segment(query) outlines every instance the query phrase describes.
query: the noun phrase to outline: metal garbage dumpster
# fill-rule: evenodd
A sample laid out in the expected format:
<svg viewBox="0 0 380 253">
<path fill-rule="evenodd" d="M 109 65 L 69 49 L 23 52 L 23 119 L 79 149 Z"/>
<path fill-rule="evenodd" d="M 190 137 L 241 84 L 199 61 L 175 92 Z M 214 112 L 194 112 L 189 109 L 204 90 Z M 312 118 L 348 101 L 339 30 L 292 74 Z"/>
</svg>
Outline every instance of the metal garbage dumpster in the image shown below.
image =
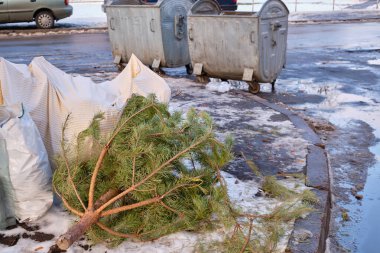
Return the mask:
<svg viewBox="0 0 380 253">
<path fill-rule="evenodd" d="M 264 83 L 272 83 L 273 87 L 278 76 L 285 64 L 286 56 L 288 25 L 288 16 L 289 12 L 285 4 L 279 0 L 269 0 L 265 2 L 259 12 L 222 12 L 215 0 L 200 0 L 193 5 L 188 15 L 188 35 L 190 56 L 194 68 L 194 72 L 198 80 L 207 79 L 210 77 L 235 80 L 242 80 L 248 82 L 251 93 L 257 93 L 261 90 L 259 82 Z"/>
<path fill-rule="evenodd" d="M 195 0 L 160 0 L 156 3 L 150 4 L 140 0 L 114 0 L 103 6 L 107 16 L 108 28 L 115 64 L 123 64 L 128 62 L 133 53 L 145 64 L 157 70 L 161 67 L 172 67 L 187 66 L 188 72 L 192 70 L 189 56 L 187 36 L 187 14 Z"/>
</svg>

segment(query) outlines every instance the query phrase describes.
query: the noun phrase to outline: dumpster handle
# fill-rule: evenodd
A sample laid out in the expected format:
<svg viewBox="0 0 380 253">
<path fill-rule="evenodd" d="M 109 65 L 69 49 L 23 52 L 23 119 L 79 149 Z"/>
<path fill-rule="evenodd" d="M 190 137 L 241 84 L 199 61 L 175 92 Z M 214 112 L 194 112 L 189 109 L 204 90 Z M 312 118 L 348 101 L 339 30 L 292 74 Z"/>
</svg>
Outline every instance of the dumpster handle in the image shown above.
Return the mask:
<svg viewBox="0 0 380 253">
<path fill-rule="evenodd" d="M 189 39 L 192 40 L 193 40 L 193 28 L 190 28 L 188 32 Z"/>
<path fill-rule="evenodd" d="M 253 30 L 250 35 L 250 39 L 252 43 L 255 43 L 255 33 Z"/>
<path fill-rule="evenodd" d="M 185 26 L 185 17 L 182 15 L 176 15 L 175 18 L 175 25 L 174 23 L 175 35 L 178 40 L 179 40 L 183 39 Z"/>
<path fill-rule="evenodd" d="M 111 18 L 110 21 L 110 28 L 111 30 L 115 30 L 114 23 L 114 18 Z"/>
<path fill-rule="evenodd" d="M 151 19 L 150 24 L 150 30 L 153 32 L 155 32 L 155 20 L 153 19 Z"/>
<path fill-rule="evenodd" d="M 273 31 L 275 31 L 282 27 L 282 23 L 281 25 L 277 20 L 275 23 L 271 23 L 272 32 Z"/>
</svg>

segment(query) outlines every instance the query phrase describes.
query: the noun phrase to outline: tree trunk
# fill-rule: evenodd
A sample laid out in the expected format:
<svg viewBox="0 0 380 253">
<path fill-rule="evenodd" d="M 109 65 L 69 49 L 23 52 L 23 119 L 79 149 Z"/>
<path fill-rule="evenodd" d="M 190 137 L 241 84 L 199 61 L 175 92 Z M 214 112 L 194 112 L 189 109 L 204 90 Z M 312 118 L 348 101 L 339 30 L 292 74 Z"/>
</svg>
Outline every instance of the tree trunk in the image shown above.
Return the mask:
<svg viewBox="0 0 380 253">
<path fill-rule="evenodd" d="M 110 189 L 110 190 L 99 198 L 94 205 L 95 211 L 87 211 L 83 217 L 82 217 L 78 223 L 73 226 L 64 234 L 60 236 L 56 242 L 57 246 L 62 250 L 66 250 L 76 241 L 80 239 L 91 226 L 98 222 L 101 213 L 97 213 L 96 210 L 97 209 L 104 204 L 117 195 L 119 191 L 114 189 Z"/>
<path fill-rule="evenodd" d="M 86 231 L 94 224 L 98 221 L 100 216 L 98 213 L 92 212 L 86 212 L 84 216 L 80 219 L 80 221 L 69 229 L 66 233 L 62 235 L 58 238 L 57 243 L 58 247 L 63 250 L 67 250 L 73 243 L 83 236 Z"/>
<path fill-rule="evenodd" d="M 96 201 L 94 205 L 94 209 L 96 210 L 113 198 L 119 194 L 120 192 L 120 191 L 115 189 L 111 189 L 104 194 Z"/>
</svg>

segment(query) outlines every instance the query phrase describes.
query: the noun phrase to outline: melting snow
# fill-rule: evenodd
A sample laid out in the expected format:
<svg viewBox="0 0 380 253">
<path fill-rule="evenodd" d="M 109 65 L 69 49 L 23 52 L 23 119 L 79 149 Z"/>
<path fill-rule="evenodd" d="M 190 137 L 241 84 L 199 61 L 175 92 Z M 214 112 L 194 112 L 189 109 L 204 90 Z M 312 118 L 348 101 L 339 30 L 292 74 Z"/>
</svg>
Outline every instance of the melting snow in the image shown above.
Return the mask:
<svg viewBox="0 0 380 253">
<path fill-rule="evenodd" d="M 368 60 L 368 64 L 373 65 L 380 65 L 380 59 L 376 59 L 372 60 Z"/>
<path fill-rule="evenodd" d="M 211 81 L 206 85 L 206 89 L 210 91 L 216 91 L 221 93 L 228 92 L 231 88 L 231 84 L 227 82 L 221 82 Z"/>
</svg>

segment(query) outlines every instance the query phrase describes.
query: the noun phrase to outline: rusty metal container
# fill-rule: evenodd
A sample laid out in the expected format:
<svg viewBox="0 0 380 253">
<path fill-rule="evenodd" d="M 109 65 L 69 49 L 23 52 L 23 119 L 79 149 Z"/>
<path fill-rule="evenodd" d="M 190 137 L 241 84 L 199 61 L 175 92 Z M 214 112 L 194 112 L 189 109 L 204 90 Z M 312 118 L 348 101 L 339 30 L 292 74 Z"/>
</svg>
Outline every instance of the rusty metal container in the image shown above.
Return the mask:
<svg viewBox="0 0 380 253">
<path fill-rule="evenodd" d="M 156 3 L 152 4 L 145 4 L 140 0 L 118 0 L 104 6 L 104 9 L 107 15 L 108 29 L 115 63 L 120 64 L 128 62 L 133 53 L 145 64 L 155 69 L 162 67 L 177 67 L 186 65 L 190 66 L 190 60 L 188 48 L 187 33 L 187 15 L 192 5 L 194 0 L 160 0 Z"/>
<path fill-rule="evenodd" d="M 222 12 L 218 4 L 213 0 L 200 0 L 193 5 L 188 15 L 188 36 L 190 57 L 194 68 L 194 73 L 200 80 L 203 77 L 210 77 L 226 79 L 247 81 L 250 86 L 250 91 L 256 93 L 260 91 L 260 87 L 259 82 L 264 83 L 270 83 L 274 84 L 286 61 L 287 38 L 288 28 L 288 18 L 289 12 L 285 4 L 279 0 L 269 0 L 264 4 L 259 12 Z"/>
</svg>

